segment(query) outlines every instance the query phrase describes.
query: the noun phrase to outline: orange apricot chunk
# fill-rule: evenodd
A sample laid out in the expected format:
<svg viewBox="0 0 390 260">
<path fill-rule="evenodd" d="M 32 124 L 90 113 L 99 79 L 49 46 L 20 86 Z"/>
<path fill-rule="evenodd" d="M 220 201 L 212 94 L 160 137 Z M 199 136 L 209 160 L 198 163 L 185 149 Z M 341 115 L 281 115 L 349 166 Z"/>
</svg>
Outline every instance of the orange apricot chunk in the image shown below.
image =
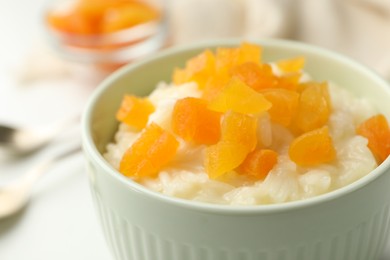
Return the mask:
<svg viewBox="0 0 390 260">
<path fill-rule="evenodd" d="M 313 82 L 307 85 L 306 85 L 300 95 L 297 115 L 294 121 L 294 127 L 299 130 L 303 132 L 307 132 L 321 127 L 325 125 L 329 118 L 331 111 L 331 106 L 327 83 L 317 83 Z"/>
<path fill-rule="evenodd" d="M 286 73 L 299 72 L 303 69 L 305 62 L 305 61 L 304 57 L 298 57 L 290 59 L 282 60 L 276 62 L 277 67 L 283 72 Z"/>
<path fill-rule="evenodd" d="M 230 71 L 233 67 L 237 65 L 238 61 L 238 50 L 234 48 L 218 48 L 216 51 L 216 72 L 220 75 L 228 75 Z"/>
<path fill-rule="evenodd" d="M 101 22 L 101 32 L 105 33 L 109 33 L 117 31 L 131 27 L 140 24 L 148 22 L 155 20 L 159 18 L 159 13 L 156 9 L 149 5 L 145 3 L 133 1 L 127 3 L 112 7 L 107 10 L 102 17 Z"/>
<path fill-rule="evenodd" d="M 274 89 L 268 89 L 261 91 L 263 95 L 268 101 L 272 103 L 272 107 L 268 111 L 269 114 L 272 121 L 280 124 L 286 127 L 289 126 L 297 111 L 299 99 L 299 94 L 294 91 L 283 89 L 272 88 Z"/>
<path fill-rule="evenodd" d="M 256 149 L 247 155 L 247 156 L 241 165 L 236 170 L 241 174 L 246 174 L 254 177 L 259 180 L 264 179 L 276 164 L 278 159 L 278 153 L 272 150 L 268 149 Z"/>
<path fill-rule="evenodd" d="M 264 98 L 262 94 L 258 93 L 240 80 L 233 77 L 229 82 L 214 99 L 211 100 L 209 104 L 209 108 L 215 111 L 221 112 L 225 112 L 229 110 L 232 110 L 239 113 L 256 114 L 266 111 L 271 107 L 271 103 Z"/>
<path fill-rule="evenodd" d="M 178 68 L 175 68 L 173 73 L 172 80 L 175 85 L 180 85 L 182 84 L 190 81 L 190 76 L 187 70 Z"/>
<path fill-rule="evenodd" d="M 294 72 L 295 73 L 290 73 L 277 77 L 275 85 L 276 88 L 281 88 L 291 90 L 297 90 L 301 76 L 302 76 L 301 73 L 297 72 L 296 73 Z"/>
<path fill-rule="evenodd" d="M 257 137 L 256 133 L 257 127 L 257 118 L 252 116 L 234 112 L 235 111 L 229 111 L 224 116 L 222 120 L 221 133 L 221 140 L 216 144 L 206 148 L 205 159 L 205 168 L 210 178 L 217 178 L 238 167 L 249 153 L 254 150 L 257 144 Z"/>
<path fill-rule="evenodd" d="M 154 19 L 156 12 L 153 8 L 146 4 L 130 0 L 79 0 L 77 1 L 68 1 L 61 4 L 49 11 L 47 15 L 47 21 L 53 28 L 66 33 L 86 35 L 96 35 L 96 34 L 112 32 L 144 22 L 149 19 Z M 153 13 L 153 17 L 149 16 Z"/>
<path fill-rule="evenodd" d="M 377 159 L 379 163 L 383 162 L 390 154 L 390 131 L 388 123 L 386 118 L 382 114 L 378 114 L 368 119 L 359 125 L 356 130 L 357 134 L 361 135 L 368 139 L 368 146 L 369 148 Z"/>
<path fill-rule="evenodd" d="M 135 128 L 139 130 L 145 127 L 149 119 L 149 115 L 155 111 L 154 105 L 146 98 L 141 98 L 131 95 L 124 95 L 121 105 L 116 115 L 117 120 Z"/>
<path fill-rule="evenodd" d="M 336 156 L 336 152 L 334 147 L 333 142 L 329 134 L 329 130 L 327 126 L 307 132 L 298 137 L 294 139 L 290 145 L 289 150 L 289 155 L 291 160 L 300 166 L 315 166 L 324 163 L 330 162 L 334 160 Z"/>
<path fill-rule="evenodd" d="M 218 48 L 216 52 L 216 70 L 218 74 L 229 74 L 230 70 L 234 67 L 247 62 L 252 62 L 258 64 L 260 63 L 261 55 L 262 50 L 260 46 L 244 42 L 237 48 Z"/>
<path fill-rule="evenodd" d="M 230 77 L 219 75 L 221 76 L 213 75 L 208 80 L 202 93 L 202 99 L 207 100 L 205 101 L 210 101 L 214 99 L 219 95 L 222 90 L 228 83 L 230 79 Z"/>
<path fill-rule="evenodd" d="M 209 145 L 217 143 L 220 138 L 220 122 L 221 114 L 217 112 L 208 109 L 206 101 L 198 98 L 188 97 L 177 101 L 172 112 L 172 129 L 174 133 L 189 142 L 192 142 L 196 144 L 204 144 Z"/>
<path fill-rule="evenodd" d="M 232 77 L 236 77 L 252 88 L 257 91 L 268 88 L 273 88 L 277 83 L 277 79 L 272 70 L 271 66 L 267 64 L 259 64 L 252 62 L 247 62 L 232 68 L 231 73 Z"/>
<path fill-rule="evenodd" d="M 119 171 L 127 177 L 132 177 L 137 180 L 143 178 L 155 178 L 160 170 L 172 160 L 176 154 L 179 144 L 173 135 L 156 124 L 152 123 L 146 127 L 139 137 L 125 153 L 120 163 Z"/>
<path fill-rule="evenodd" d="M 215 144 L 207 147 L 205 153 L 205 169 L 210 179 L 216 179 L 222 176 L 228 172 L 233 170 L 243 162 L 248 153 L 246 147 L 229 142 L 222 141 Z"/>
<path fill-rule="evenodd" d="M 187 61 L 185 69 L 175 69 L 173 76 L 173 82 L 178 85 L 188 82 L 195 81 L 200 89 L 204 88 L 209 77 L 214 74 L 215 68 L 215 58 L 213 53 L 209 50 L 205 50 L 205 51 L 191 59 Z"/>
<path fill-rule="evenodd" d="M 255 149 L 257 142 L 257 117 L 236 112 L 232 111 L 228 111 L 228 112 L 224 114 L 221 125 L 221 140 L 243 146 L 247 148 L 247 153 Z"/>
<path fill-rule="evenodd" d="M 58 9 L 53 10 L 48 13 L 46 18 L 49 25 L 55 29 L 65 33 L 73 34 L 88 35 L 94 34 L 98 32 L 98 28 L 92 24 L 95 22 L 82 14 L 73 10 L 62 10 L 60 6 Z"/>
<path fill-rule="evenodd" d="M 76 0 L 76 3 L 75 10 L 85 16 L 90 17 L 101 17 L 108 9 L 119 6 L 119 5 L 127 3 L 132 2 L 132 0 L 109 0 L 111 1 L 103 0 Z"/>
<path fill-rule="evenodd" d="M 261 61 L 262 48 L 258 45 L 246 42 L 242 42 L 239 47 L 238 49 L 239 51 L 238 64 L 241 64 L 247 62 L 260 63 Z"/>
</svg>

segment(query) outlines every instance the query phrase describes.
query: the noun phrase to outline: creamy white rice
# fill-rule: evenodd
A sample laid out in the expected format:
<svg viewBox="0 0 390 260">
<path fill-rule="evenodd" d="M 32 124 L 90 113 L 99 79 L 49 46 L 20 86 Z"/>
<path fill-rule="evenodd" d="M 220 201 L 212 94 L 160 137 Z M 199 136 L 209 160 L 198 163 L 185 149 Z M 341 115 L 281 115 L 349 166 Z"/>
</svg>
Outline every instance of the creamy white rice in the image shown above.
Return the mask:
<svg viewBox="0 0 390 260">
<path fill-rule="evenodd" d="M 220 181 L 209 179 L 203 166 L 204 146 L 192 146 L 184 142 L 180 142 L 180 147 L 174 160 L 160 172 L 158 178 L 154 179 L 143 180 L 141 184 L 150 189 L 168 195 L 186 199 L 220 204 L 247 205 L 279 203 L 313 197 L 339 188 L 349 184 L 369 173 L 377 166 L 376 160 L 367 146 L 367 139 L 355 134 L 356 125 L 375 113 L 371 105 L 363 99 L 356 98 L 346 91 L 330 83 L 329 87 L 332 103 L 332 112 L 328 124 L 338 158 L 331 163 L 325 164 L 314 167 L 300 167 L 290 160 L 288 154 L 288 146 L 293 139 L 292 134 L 285 128 L 270 121 L 266 113 L 259 120 L 258 137 L 261 142 L 279 153 L 278 162 L 264 180 L 254 182 L 230 172 Z M 170 116 L 174 105 L 177 100 L 188 96 L 197 97 L 201 95 L 195 83 L 189 83 L 178 87 L 165 84 L 160 84 L 150 96 L 150 99 L 157 109 L 149 118 L 149 122 L 155 122 L 165 129 L 170 130 Z M 124 153 L 140 135 L 124 124 L 120 124 L 115 140 L 107 146 L 107 151 L 104 156 L 115 168 L 119 169 L 119 163 Z"/>
</svg>

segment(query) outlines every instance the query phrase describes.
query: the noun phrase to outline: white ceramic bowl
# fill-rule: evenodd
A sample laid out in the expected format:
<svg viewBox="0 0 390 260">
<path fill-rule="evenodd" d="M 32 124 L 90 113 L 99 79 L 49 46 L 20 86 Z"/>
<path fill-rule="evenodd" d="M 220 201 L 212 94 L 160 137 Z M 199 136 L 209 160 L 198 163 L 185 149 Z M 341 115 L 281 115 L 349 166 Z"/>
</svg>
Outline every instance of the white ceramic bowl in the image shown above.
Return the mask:
<svg viewBox="0 0 390 260">
<path fill-rule="evenodd" d="M 390 174 L 390 159 L 387 160 L 371 173 L 352 184 L 341 189 L 311 199 L 274 205 L 256 206 L 236 206 L 214 205 L 173 198 L 151 191 L 119 174 L 102 156 L 106 145 L 112 138 L 118 126 L 114 116 L 123 94 L 129 92 L 139 95 L 145 95 L 152 91 L 157 82 L 170 79 L 173 67 L 183 65 L 184 61 L 206 48 L 239 45 L 238 41 L 223 41 L 172 49 L 145 61 L 128 66 L 115 73 L 102 83 L 89 102 L 83 118 L 83 144 L 88 164 L 91 188 L 96 207 L 109 247 L 117 260 L 302 260 L 373 260 L 379 257 L 389 234 Z M 390 89 L 386 82 L 368 69 L 347 58 L 320 48 L 287 41 L 266 40 L 256 42 L 264 47 L 264 60 L 274 60 L 299 55 L 306 56 L 306 71 L 317 80 L 330 80 L 354 93 L 371 101 L 380 112 L 390 115 Z"/>
</svg>

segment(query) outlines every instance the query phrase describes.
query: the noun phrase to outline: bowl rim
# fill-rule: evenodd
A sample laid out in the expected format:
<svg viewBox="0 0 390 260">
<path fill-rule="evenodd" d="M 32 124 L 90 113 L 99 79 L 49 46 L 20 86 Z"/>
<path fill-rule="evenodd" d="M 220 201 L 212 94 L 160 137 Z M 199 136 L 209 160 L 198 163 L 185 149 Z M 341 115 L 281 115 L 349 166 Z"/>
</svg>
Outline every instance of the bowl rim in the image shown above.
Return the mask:
<svg viewBox="0 0 390 260">
<path fill-rule="evenodd" d="M 195 49 L 203 49 L 221 46 L 233 46 L 245 41 L 260 45 L 264 48 L 271 47 L 285 48 L 298 51 L 305 53 L 314 53 L 336 61 L 362 72 L 366 74 L 379 87 L 390 96 L 390 88 L 389 83 L 368 67 L 346 56 L 324 48 L 296 41 L 276 39 L 251 39 L 247 40 L 239 39 L 228 39 L 224 40 L 217 40 L 207 41 L 186 45 L 181 45 L 167 49 L 155 55 L 134 63 L 129 64 L 117 70 L 101 82 L 89 99 L 86 105 L 82 118 L 82 139 L 84 154 L 89 157 L 107 174 L 132 190 L 143 194 L 150 199 L 156 200 L 162 203 L 166 203 L 180 207 L 199 211 L 233 215 L 239 214 L 243 215 L 280 213 L 314 206 L 337 199 L 358 190 L 362 188 L 384 174 L 390 167 L 390 158 L 388 158 L 377 167 L 373 171 L 352 183 L 338 189 L 311 198 L 307 198 L 300 200 L 281 203 L 260 205 L 236 205 L 214 204 L 189 200 L 166 195 L 149 189 L 138 183 L 122 175 L 104 159 L 103 155 L 98 151 L 92 139 L 91 132 L 92 111 L 95 107 L 95 103 L 100 97 L 110 86 L 115 81 L 119 78 L 137 68 L 146 65 L 152 61 Z"/>
</svg>

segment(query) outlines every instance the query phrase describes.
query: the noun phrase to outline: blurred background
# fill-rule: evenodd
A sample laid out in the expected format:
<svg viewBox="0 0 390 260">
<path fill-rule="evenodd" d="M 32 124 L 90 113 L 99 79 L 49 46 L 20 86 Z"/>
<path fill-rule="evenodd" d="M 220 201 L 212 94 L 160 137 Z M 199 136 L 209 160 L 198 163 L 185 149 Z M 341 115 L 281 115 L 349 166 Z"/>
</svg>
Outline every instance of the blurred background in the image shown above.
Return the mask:
<svg viewBox="0 0 390 260">
<path fill-rule="evenodd" d="M 121 66 L 136 61 L 170 47 L 214 39 L 229 38 L 251 39 L 272 38 L 292 39 L 324 47 L 347 55 L 367 65 L 385 78 L 390 80 L 390 1 L 386 0 L 165 0 L 14 0 L 10 1 L 0 0 L 0 123 L 18 126 L 43 126 L 79 116 L 90 94 L 105 77 Z M 4 220 L 0 219 L 0 260 L 49 259 L 111 259 L 105 245 L 94 215 L 81 152 L 52 168 L 33 190 L 33 200 L 25 210 Z M 9 182 L 21 175 L 38 161 L 66 147 L 70 143 L 79 143 L 79 125 L 75 123 L 64 128 L 61 137 L 43 150 L 27 157 L 2 161 L 0 165 L 0 184 Z"/>
</svg>

